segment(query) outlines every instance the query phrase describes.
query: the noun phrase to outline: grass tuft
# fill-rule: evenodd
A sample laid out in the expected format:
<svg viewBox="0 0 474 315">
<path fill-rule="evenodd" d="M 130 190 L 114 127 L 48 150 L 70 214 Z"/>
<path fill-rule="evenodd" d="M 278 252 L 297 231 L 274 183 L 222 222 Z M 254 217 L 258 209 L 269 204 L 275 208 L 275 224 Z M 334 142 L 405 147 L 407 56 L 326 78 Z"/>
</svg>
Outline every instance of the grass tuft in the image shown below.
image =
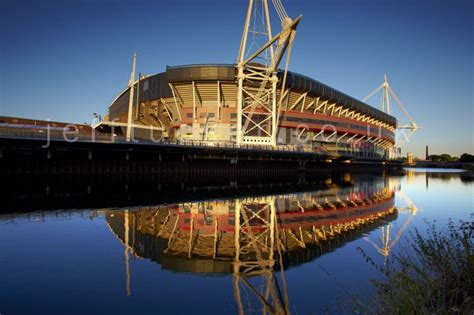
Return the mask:
<svg viewBox="0 0 474 315">
<path fill-rule="evenodd" d="M 474 267 L 473 242 L 474 221 L 460 221 L 457 225 L 450 220 L 446 231 L 439 230 L 434 223 L 428 223 L 427 235 L 422 235 L 417 228 L 411 235 L 410 249 L 395 255 L 381 271 L 383 275 L 382 279 L 372 281 L 375 287 L 374 312 L 386 314 L 474 314 Z"/>
</svg>

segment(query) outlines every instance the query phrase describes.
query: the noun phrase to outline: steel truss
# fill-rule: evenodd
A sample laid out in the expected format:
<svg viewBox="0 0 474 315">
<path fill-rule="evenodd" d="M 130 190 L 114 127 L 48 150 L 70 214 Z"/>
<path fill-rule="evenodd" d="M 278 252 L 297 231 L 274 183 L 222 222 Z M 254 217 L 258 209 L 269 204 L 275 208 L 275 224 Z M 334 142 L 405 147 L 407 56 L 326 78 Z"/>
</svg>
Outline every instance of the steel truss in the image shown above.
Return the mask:
<svg viewBox="0 0 474 315">
<path fill-rule="evenodd" d="M 277 35 L 272 36 L 270 17 L 267 0 L 250 0 L 237 62 L 237 78 L 238 82 L 237 103 L 237 143 L 276 145 L 279 108 L 277 104 L 278 67 L 288 47 L 288 52 L 286 56 L 286 65 L 281 86 L 283 93 L 291 53 L 291 49 L 301 16 L 293 20 L 287 16 L 279 0 L 272 1 L 282 22 L 282 30 Z M 261 46 L 257 41 L 265 38 L 265 44 Z M 252 44 L 248 45 L 249 36 L 252 40 Z"/>
</svg>

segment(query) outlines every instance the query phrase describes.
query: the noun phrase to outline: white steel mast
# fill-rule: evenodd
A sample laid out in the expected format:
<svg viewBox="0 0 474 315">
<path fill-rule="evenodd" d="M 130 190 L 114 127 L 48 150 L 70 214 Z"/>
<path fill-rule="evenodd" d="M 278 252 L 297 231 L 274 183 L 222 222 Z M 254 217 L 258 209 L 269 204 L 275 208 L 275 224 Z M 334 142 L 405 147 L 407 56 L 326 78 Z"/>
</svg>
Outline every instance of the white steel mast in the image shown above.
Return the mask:
<svg viewBox="0 0 474 315">
<path fill-rule="evenodd" d="M 388 114 L 391 114 L 390 104 L 389 95 L 389 86 L 387 78 L 387 75 L 384 75 L 384 81 L 382 85 L 383 89 L 383 94 L 382 109 L 383 112 L 385 108 Z"/>
<path fill-rule="evenodd" d="M 136 63 L 136 53 L 134 53 L 133 57 L 132 70 L 129 82 L 130 91 L 129 98 L 128 112 L 126 134 L 126 141 L 130 141 L 131 137 L 132 121 L 133 101 L 134 91 L 135 71 Z"/>
<path fill-rule="evenodd" d="M 268 7 L 268 0 L 250 0 L 239 51 L 237 65 L 238 92 L 237 97 L 237 144 L 255 144 L 259 145 L 264 144 L 275 146 L 277 136 L 278 116 L 277 99 L 278 67 L 287 49 L 286 66 L 281 84 L 283 92 L 289 62 L 291 49 L 301 15 L 294 20 L 290 19 L 279 0 L 272 0 L 274 6 L 282 24 L 282 30 L 272 37 L 270 18 Z M 264 38 L 263 45 L 257 41 Z M 250 36 L 252 42 L 248 44 Z"/>
<path fill-rule="evenodd" d="M 405 107 L 401 102 L 389 83 L 386 74 L 384 77 L 384 82 L 364 98 L 361 100 L 364 102 L 368 101 L 371 98 L 381 90 L 383 90 L 381 109 L 385 112 L 390 115 L 391 113 L 390 96 L 393 99 L 405 116 L 410 123 L 407 125 L 403 125 L 397 126 L 397 130 L 406 130 L 410 131 L 410 135 L 404 135 L 404 136 L 398 144 L 399 145 L 409 138 L 409 136 L 413 135 L 417 130 L 423 128 L 416 124 L 412 117 L 408 112 Z"/>
</svg>

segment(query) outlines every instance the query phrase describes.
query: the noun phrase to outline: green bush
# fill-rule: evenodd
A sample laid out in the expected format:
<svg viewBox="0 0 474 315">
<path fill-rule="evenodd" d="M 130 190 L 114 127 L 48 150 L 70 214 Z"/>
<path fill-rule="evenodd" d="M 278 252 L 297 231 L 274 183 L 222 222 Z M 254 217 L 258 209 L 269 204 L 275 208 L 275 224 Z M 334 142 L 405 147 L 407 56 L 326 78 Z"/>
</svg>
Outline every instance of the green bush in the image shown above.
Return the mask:
<svg viewBox="0 0 474 315">
<path fill-rule="evenodd" d="M 462 162 L 469 163 L 473 163 L 474 161 L 474 156 L 466 153 L 465 153 L 460 156 L 460 161 Z"/>
<path fill-rule="evenodd" d="M 474 314 L 474 260 L 472 243 L 473 239 L 474 222 L 462 221 L 457 225 L 450 221 L 446 232 L 439 231 L 433 223 L 428 223 L 428 229 L 425 237 L 417 229 L 411 235 L 412 240 L 409 244 L 410 250 L 402 251 L 393 257 L 385 267 L 381 269 L 383 276 L 381 280 L 374 280 L 375 292 L 374 306 L 373 311 L 377 313 L 390 314 Z"/>
</svg>

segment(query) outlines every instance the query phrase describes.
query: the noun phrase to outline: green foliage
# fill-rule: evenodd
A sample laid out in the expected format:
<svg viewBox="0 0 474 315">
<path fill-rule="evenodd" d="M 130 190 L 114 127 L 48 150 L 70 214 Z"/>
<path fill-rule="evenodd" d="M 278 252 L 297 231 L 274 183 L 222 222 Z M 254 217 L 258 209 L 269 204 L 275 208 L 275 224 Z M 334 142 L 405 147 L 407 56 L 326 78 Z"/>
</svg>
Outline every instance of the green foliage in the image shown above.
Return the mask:
<svg viewBox="0 0 474 315">
<path fill-rule="evenodd" d="M 429 158 L 431 161 L 440 162 L 450 162 L 457 161 L 458 159 L 457 157 L 453 157 L 448 154 L 442 154 L 440 155 L 430 155 Z"/>
<path fill-rule="evenodd" d="M 439 162 L 454 162 L 458 161 L 466 163 L 473 163 L 474 161 L 474 155 L 469 154 L 465 153 L 460 156 L 460 158 L 451 156 L 452 155 L 447 154 L 443 153 L 445 154 L 437 155 L 429 155 L 429 159 L 430 161 Z"/>
<path fill-rule="evenodd" d="M 437 162 L 441 161 L 440 155 L 429 155 L 429 160 L 432 161 Z"/>
<path fill-rule="evenodd" d="M 474 155 L 469 154 L 465 153 L 460 156 L 460 162 L 469 163 L 473 163 L 474 161 Z"/>
<path fill-rule="evenodd" d="M 413 242 L 409 245 L 411 250 L 402 252 L 394 257 L 387 266 L 382 269 L 383 279 L 373 281 L 375 288 L 375 313 L 389 314 L 472 314 L 474 310 L 474 270 L 473 239 L 474 222 L 461 221 L 457 226 L 450 220 L 447 232 L 440 232 L 434 224 L 430 224 L 425 237 L 417 229 L 411 235 Z"/>
</svg>

